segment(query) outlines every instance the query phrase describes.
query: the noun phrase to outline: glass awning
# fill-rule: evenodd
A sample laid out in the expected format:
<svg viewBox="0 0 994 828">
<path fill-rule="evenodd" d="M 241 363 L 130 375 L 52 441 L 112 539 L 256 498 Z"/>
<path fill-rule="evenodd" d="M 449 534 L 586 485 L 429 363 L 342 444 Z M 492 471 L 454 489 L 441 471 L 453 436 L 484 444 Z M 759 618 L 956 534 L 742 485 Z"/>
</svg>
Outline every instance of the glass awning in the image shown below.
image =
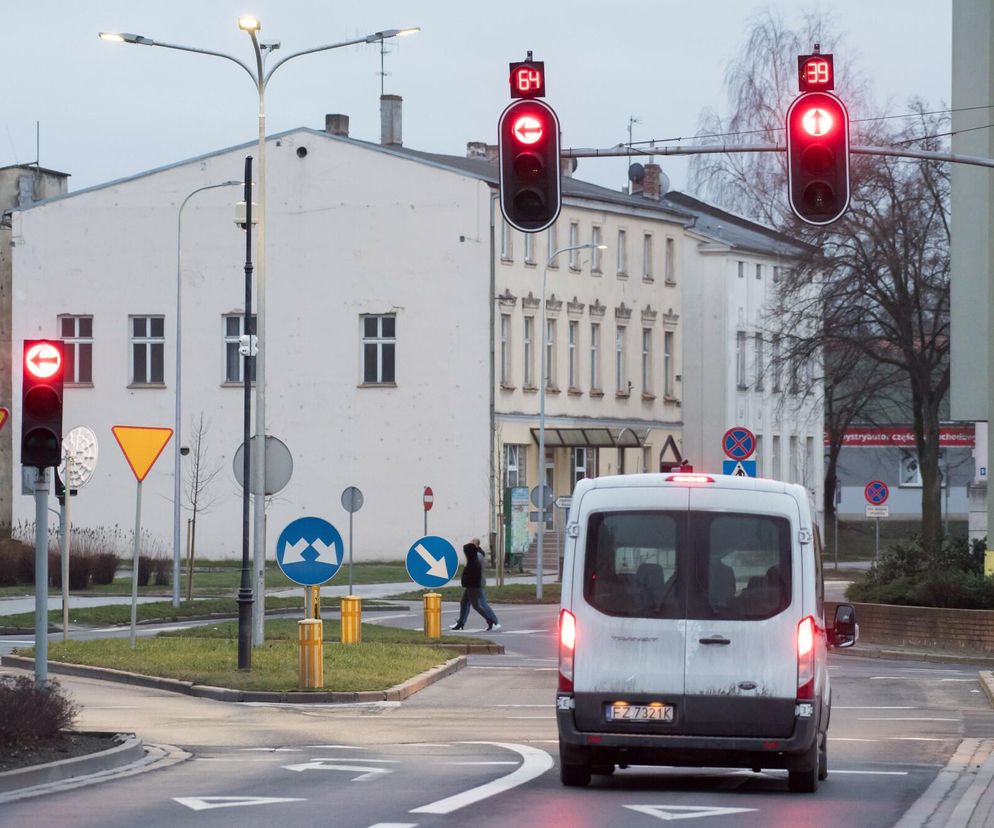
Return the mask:
<svg viewBox="0 0 994 828">
<path fill-rule="evenodd" d="M 569 447 L 607 448 L 611 447 L 628 448 L 642 447 L 648 435 L 648 429 L 635 430 L 629 427 L 618 429 L 603 427 L 545 427 L 545 444 L 547 448 Z M 539 444 L 539 428 L 530 428 L 535 443 Z"/>
</svg>

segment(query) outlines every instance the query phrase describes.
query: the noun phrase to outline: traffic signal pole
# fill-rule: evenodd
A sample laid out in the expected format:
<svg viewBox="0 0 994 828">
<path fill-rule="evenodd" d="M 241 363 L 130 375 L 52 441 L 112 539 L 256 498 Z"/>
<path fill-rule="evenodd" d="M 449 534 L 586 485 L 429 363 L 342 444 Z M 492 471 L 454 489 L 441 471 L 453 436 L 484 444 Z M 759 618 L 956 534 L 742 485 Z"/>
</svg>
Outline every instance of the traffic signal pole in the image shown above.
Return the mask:
<svg viewBox="0 0 994 828">
<path fill-rule="evenodd" d="M 40 687 L 47 683 L 48 671 L 48 502 L 50 477 L 48 468 L 40 468 L 30 467 L 33 474 L 33 487 L 35 504 L 35 684 Z"/>
</svg>

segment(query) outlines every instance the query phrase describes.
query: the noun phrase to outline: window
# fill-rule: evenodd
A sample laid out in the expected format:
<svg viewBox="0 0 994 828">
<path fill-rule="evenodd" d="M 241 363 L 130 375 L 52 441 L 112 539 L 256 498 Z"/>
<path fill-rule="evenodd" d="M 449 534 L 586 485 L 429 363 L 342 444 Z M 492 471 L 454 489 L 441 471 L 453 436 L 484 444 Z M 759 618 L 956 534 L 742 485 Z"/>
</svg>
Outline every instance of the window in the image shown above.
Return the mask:
<svg viewBox="0 0 994 828">
<path fill-rule="evenodd" d="M 502 385 L 511 385 L 510 351 L 510 328 L 511 322 L 509 314 L 501 314 L 500 323 L 500 381 Z"/>
<path fill-rule="evenodd" d="M 673 332 L 664 332 L 663 351 L 663 371 L 664 395 L 669 398 L 675 398 L 674 379 L 674 356 L 673 352 L 674 336 Z"/>
<path fill-rule="evenodd" d="M 569 247 L 575 248 L 580 244 L 579 239 L 579 224 L 576 222 L 571 222 L 569 228 Z M 580 250 L 576 249 L 569 250 L 569 267 L 573 270 L 580 270 L 579 260 Z"/>
<path fill-rule="evenodd" d="M 754 333 L 755 362 L 755 389 L 761 392 L 764 388 L 764 382 L 763 377 L 765 369 L 764 341 L 762 333 Z"/>
<path fill-rule="evenodd" d="M 623 326 L 618 326 L 616 330 L 615 355 L 616 389 L 618 394 L 628 394 L 629 390 L 627 382 L 625 359 L 625 342 L 626 328 Z"/>
<path fill-rule="evenodd" d="M 779 283 L 781 276 L 781 268 L 778 266 L 773 266 L 773 284 Z"/>
<path fill-rule="evenodd" d="M 789 439 L 789 455 L 788 459 L 789 465 L 789 483 L 800 483 L 799 474 L 799 441 L 797 436 L 791 436 Z"/>
<path fill-rule="evenodd" d="M 617 276 L 627 276 L 627 235 L 625 230 L 618 230 L 617 245 Z"/>
<path fill-rule="evenodd" d="M 504 486 L 509 487 L 523 487 L 527 486 L 526 472 L 527 468 L 527 445 L 505 444 L 504 449 Z M 511 504 L 505 504 L 505 508 L 509 508 Z"/>
<path fill-rule="evenodd" d="M 814 438 L 809 436 L 805 438 L 805 448 L 803 474 L 803 482 L 806 487 L 813 488 L 814 484 Z"/>
<path fill-rule="evenodd" d="M 781 439 L 779 435 L 773 435 L 772 442 L 771 464 L 770 477 L 773 479 L 782 480 L 781 450 Z"/>
<path fill-rule="evenodd" d="M 571 320 L 568 324 L 568 388 L 573 389 L 578 389 L 578 335 L 579 321 Z"/>
<path fill-rule="evenodd" d="M 363 384 L 395 384 L 396 316 L 392 315 L 370 315 L 362 317 L 363 333 Z"/>
<path fill-rule="evenodd" d="M 801 364 L 801 356 L 796 356 L 787 359 L 787 366 L 789 373 L 789 389 L 791 394 L 798 394 L 800 391 L 800 373 L 803 367 Z"/>
<path fill-rule="evenodd" d="M 899 469 L 899 485 L 903 487 L 911 487 L 922 488 L 922 480 L 918 458 L 915 452 L 901 450 L 900 464 Z"/>
<path fill-rule="evenodd" d="M 590 385 L 591 391 L 600 391 L 601 387 L 600 368 L 600 323 L 591 323 L 591 327 L 590 364 L 591 368 L 590 379 Z"/>
<path fill-rule="evenodd" d="M 642 332 L 642 389 L 644 394 L 651 395 L 652 391 L 652 330 L 648 328 L 644 328 Z"/>
<path fill-rule="evenodd" d="M 592 250 L 591 273 L 602 273 L 602 266 L 603 252 L 598 246 L 603 245 L 601 227 L 595 226 L 592 228 L 591 243 L 596 246 Z"/>
<path fill-rule="evenodd" d="M 746 363 L 746 333 L 743 331 L 737 331 L 736 336 L 736 382 L 739 390 L 747 388 Z"/>
<path fill-rule="evenodd" d="M 131 323 L 131 370 L 130 383 L 134 385 L 163 384 L 164 344 L 164 316 L 134 316 L 129 318 Z"/>
<path fill-rule="evenodd" d="M 597 476 L 596 467 L 597 450 L 585 447 L 576 447 L 571 450 L 571 482 L 570 493 L 574 490 L 577 483 L 584 478 L 592 478 Z"/>
<path fill-rule="evenodd" d="M 546 377 L 546 389 L 558 389 L 557 376 L 556 353 L 556 320 L 552 319 L 546 319 L 545 326 L 545 355 Z"/>
<path fill-rule="evenodd" d="M 535 388 L 533 363 L 534 361 L 533 353 L 534 331 L 534 317 L 527 315 L 524 319 L 524 326 L 523 331 L 524 335 L 523 344 L 524 368 L 524 386 L 530 388 Z"/>
<path fill-rule="evenodd" d="M 524 264 L 535 265 L 534 248 L 534 233 L 526 233 L 524 236 Z"/>
<path fill-rule="evenodd" d="M 643 243 L 643 258 L 642 275 L 644 279 L 649 280 L 653 278 L 652 256 L 653 256 L 652 234 L 644 234 Z"/>
<path fill-rule="evenodd" d="M 739 278 L 744 278 L 745 272 L 745 261 L 737 261 L 737 273 Z"/>
<path fill-rule="evenodd" d="M 755 276 L 756 280 L 762 280 L 762 264 L 757 263 L 755 266 Z"/>
<path fill-rule="evenodd" d="M 665 241 L 664 279 L 666 284 L 676 284 L 675 254 L 675 239 L 667 237 Z"/>
<path fill-rule="evenodd" d="M 513 261 L 512 236 L 513 231 L 511 227 L 506 221 L 502 221 L 501 226 L 501 260 L 508 262 Z"/>
<path fill-rule="evenodd" d="M 755 434 L 755 445 L 753 458 L 756 462 L 756 466 L 757 476 L 764 477 L 764 468 L 763 466 L 764 458 L 762 450 L 763 444 L 763 438 L 761 434 Z"/>
<path fill-rule="evenodd" d="M 244 376 L 242 368 L 245 361 L 244 357 L 239 353 L 240 338 L 243 334 L 256 335 L 256 318 L 254 314 L 249 317 L 248 331 L 244 330 L 244 314 L 237 315 L 226 315 L 223 320 L 225 359 L 225 366 L 224 383 L 244 383 Z M 255 380 L 256 357 L 252 356 L 248 358 L 248 378 L 251 383 Z"/>
<path fill-rule="evenodd" d="M 63 341 L 65 366 L 64 373 L 64 383 L 69 384 L 92 384 L 93 316 L 59 316 L 60 335 Z"/>
<path fill-rule="evenodd" d="M 782 363 L 781 352 L 780 335 L 778 334 L 773 337 L 772 344 L 772 357 L 771 366 L 773 377 L 772 388 L 773 392 L 780 392 L 782 384 Z"/>
<path fill-rule="evenodd" d="M 553 257 L 558 249 L 558 237 L 557 224 L 553 224 L 547 231 L 547 251 L 546 260 L 549 268 L 558 268 L 558 262 Z"/>
</svg>

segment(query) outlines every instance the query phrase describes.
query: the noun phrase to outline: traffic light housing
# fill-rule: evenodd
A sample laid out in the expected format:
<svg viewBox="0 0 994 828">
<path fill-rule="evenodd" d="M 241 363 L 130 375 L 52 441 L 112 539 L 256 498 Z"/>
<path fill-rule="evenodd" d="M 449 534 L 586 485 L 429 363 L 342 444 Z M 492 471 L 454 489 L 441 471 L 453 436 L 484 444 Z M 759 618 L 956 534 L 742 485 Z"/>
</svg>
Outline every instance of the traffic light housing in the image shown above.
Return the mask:
<svg viewBox="0 0 994 828">
<path fill-rule="evenodd" d="M 839 219 L 848 207 L 850 196 L 849 165 L 849 121 L 847 109 L 841 100 L 829 92 L 804 92 L 791 103 L 786 115 L 786 136 L 789 203 L 794 213 L 804 222 L 814 225 L 826 225 Z"/>
<path fill-rule="evenodd" d="M 499 119 L 498 134 L 500 167 L 499 178 L 500 204 L 505 220 L 513 227 L 523 232 L 534 233 L 546 229 L 556 221 L 561 207 L 561 188 L 559 122 L 554 110 L 543 101 L 532 98 L 514 101 L 504 111 Z"/>
<path fill-rule="evenodd" d="M 57 467 L 61 463 L 64 373 L 63 343 L 58 340 L 25 340 L 23 353 L 21 427 L 21 465 L 40 468 Z"/>
</svg>

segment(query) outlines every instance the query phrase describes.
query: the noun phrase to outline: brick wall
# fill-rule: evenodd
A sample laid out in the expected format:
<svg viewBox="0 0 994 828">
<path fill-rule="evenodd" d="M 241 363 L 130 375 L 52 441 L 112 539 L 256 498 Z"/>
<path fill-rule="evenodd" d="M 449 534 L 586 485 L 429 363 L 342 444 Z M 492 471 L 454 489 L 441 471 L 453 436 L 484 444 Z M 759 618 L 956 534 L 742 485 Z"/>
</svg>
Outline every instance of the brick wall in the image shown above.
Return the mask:
<svg viewBox="0 0 994 828">
<path fill-rule="evenodd" d="M 946 609 L 889 605 L 854 603 L 861 642 L 880 644 L 893 644 L 953 650 L 967 650 L 994 653 L 994 611 L 980 610 Z M 826 618 L 830 624 L 834 620 L 836 602 L 826 601 Z"/>
</svg>

